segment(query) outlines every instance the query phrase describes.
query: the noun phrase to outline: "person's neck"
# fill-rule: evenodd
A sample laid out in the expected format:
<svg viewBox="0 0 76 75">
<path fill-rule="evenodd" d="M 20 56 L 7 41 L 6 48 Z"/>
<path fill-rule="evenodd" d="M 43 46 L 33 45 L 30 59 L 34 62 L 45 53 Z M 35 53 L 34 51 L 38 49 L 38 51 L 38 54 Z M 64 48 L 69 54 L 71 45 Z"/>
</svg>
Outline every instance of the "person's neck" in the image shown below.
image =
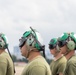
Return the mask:
<svg viewBox="0 0 76 75">
<path fill-rule="evenodd" d="M 73 50 L 71 51 L 66 55 L 65 56 L 67 60 L 70 59 L 74 54 L 75 56 L 75 51 Z"/>
<path fill-rule="evenodd" d="M 35 57 L 40 56 L 41 56 L 40 52 L 32 52 L 34 51 L 30 52 L 28 59 L 30 61 L 32 61 Z"/>
<path fill-rule="evenodd" d="M 4 50 L 0 49 L 0 54 L 6 50 Z"/>
<path fill-rule="evenodd" d="M 55 56 L 54 61 L 55 61 L 62 57 L 64 55 L 60 53 L 59 53 Z"/>
</svg>

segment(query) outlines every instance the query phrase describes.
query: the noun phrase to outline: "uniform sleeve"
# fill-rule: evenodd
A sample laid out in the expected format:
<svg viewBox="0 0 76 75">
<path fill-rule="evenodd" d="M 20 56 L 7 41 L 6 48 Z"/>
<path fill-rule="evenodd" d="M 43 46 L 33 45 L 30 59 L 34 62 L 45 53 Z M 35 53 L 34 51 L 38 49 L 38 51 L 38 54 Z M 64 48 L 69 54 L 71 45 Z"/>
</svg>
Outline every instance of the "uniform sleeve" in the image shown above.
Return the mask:
<svg viewBox="0 0 76 75">
<path fill-rule="evenodd" d="M 29 75 L 46 75 L 46 72 L 44 67 L 38 66 L 36 67 L 34 67 L 30 70 Z"/>
<path fill-rule="evenodd" d="M 2 62 L 0 62 L 0 75 L 6 75 L 7 67 L 6 63 Z"/>
<path fill-rule="evenodd" d="M 60 65 L 59 66 L 57 74 L 62 73 L 63 75 L 66 65 L 67 64 L 63 63 Z"/>
</svg>

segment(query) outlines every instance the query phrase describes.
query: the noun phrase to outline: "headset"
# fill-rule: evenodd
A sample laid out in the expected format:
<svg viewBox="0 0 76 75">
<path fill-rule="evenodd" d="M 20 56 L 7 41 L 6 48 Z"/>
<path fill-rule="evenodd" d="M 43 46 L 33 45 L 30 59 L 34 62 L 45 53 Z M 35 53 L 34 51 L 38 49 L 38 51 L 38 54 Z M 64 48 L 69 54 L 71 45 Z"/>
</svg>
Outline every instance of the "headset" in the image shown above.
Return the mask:
<svg viewBox="0 0 76 75">
<path fill-rule="evenodd" d="M 42 45 L 37 36 L 39 36 L 41 38 L 39 35 L 39 32 L 38 34 L 36 30 L 35 30 L 31 27 L 30 26 L 31 31 L 26 31 L 23 35 L 20 40 L 19 46 L 20 48 L 24 46 L 25 43 L 29 45 L 30 47 L 34 47 L 35 48 L 39 50 L 37 51 L 43 51 L 44 58 L 45 56 L 45 45 Z"/>
<path fill-rule="evenodd" d="M 60 51 L 60 49 L 58 45 L 58 39 L 56 38 L 52 38 L 49 43 L 49 48 L 50 50 L 56 48 L 57 51 Z"/>
<path fill-rule="evenodd" d="M 59 47 L 64 47 L 62 46 L 66 45 L 68 49 L 68 51 L 75 50 L 76 46 L 76 39 L 73 33 L 64 33 L 60 38 L 58 43 Z"/>
<path fill-rule="evenodd" d="M 75 50 L 76 44 L 75 40 L 76 38 L 75 39 L 74 34 L 70 33 L 69 35 L 68 33 L 68 39 L 67 46 L 69 51 L 74 50 Z"/>
<path fill-rule="evenodd" d="M 7 37 L 4 35 L 6 34 L 0 33 L 0 48 L 2 49 L 6 49 L 8 46 Z"/>
</svg>

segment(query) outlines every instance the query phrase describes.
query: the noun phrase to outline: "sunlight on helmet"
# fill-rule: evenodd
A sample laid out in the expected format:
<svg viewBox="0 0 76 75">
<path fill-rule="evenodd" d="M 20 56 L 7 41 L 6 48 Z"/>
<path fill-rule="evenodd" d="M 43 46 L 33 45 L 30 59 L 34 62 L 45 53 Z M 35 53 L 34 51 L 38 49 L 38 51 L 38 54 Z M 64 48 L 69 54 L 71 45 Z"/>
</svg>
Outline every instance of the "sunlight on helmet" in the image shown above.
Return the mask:
<svg viewBox="0 0 76 75">
<path fill-rule="evenodd" d="M 5 35 L 6 42 L 8 45 L 8 39 Z"/>
<path fill-rule="evenodd" d="M 74 34 L 75 39 L 76 38 L 76 34 Z"/>
<path fill-rule="evenodd" d="M 41 33 L 36 32 L 37 37 L 38 41 L 42 44 L 40 45 L 43 45 L 43 40 L 40 34 Z"/>
<path fill-rule="evenodd" d="M 61 37 L 65 34 L 61 34 L 61 36 L 59 37 Z"/>
</svg>

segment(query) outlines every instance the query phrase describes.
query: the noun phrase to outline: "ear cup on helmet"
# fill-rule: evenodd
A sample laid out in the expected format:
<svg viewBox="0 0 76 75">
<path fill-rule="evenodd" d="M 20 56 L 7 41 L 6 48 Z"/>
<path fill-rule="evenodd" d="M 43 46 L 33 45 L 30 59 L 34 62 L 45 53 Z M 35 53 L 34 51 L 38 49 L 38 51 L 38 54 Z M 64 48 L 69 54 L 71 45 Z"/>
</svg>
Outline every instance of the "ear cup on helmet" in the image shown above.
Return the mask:
<svg viewBox="0 0 76 75">
<path fill-rule="evenodd" d="M 28 44 L 30 46 L 37 48 L 39 50 L 40 50 L 40 46 L 39 45 L 31 35 L 30 38 L 29 36 L 26 42 L 26 44 Z"/>
<path fill-rule="evenodd" d="M 0 39 L 0 48 L 4 48 L 5 44 L 5 42 L 4 41 Z"/>
<path fill-rule="evenodd" d="M 75 49 L 75 45 L 74 41 L 69 41 L 67 44 L 68 50 L 70 51 Z"/>
</svg>

